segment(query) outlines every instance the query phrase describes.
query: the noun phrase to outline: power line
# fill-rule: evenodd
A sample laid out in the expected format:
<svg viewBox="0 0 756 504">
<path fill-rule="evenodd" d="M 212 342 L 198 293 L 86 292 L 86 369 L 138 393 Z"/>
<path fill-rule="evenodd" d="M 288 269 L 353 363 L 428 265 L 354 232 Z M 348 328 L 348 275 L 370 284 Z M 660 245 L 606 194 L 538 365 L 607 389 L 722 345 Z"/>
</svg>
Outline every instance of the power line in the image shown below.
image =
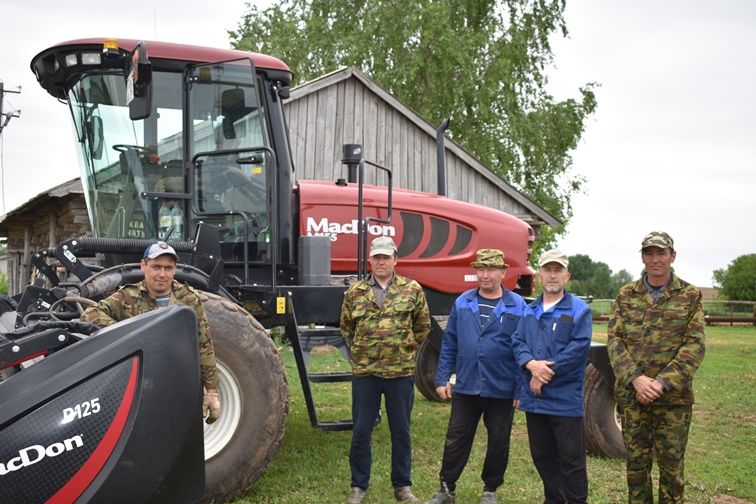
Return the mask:
<svg viewBox="0 0 756 504">
<path fill-rule="evenodd" d="M 21 85 L 15 90 L 5 90 L 4 83 L 0 78 L 0 196 L 2 199 L 2 212 L 4 216 L 6 211 L 5 206 L 5 188 L 4 165 L 4 139 L 2 135 L 3 130 L 8 124 L 13 117 L 20 117 L 21 110 L 11 110 L 6 113 L 3 108 L 4 98 L 6 93 L 21 94 Z"/>
<path fill-rule="evenodd" d="M 2 214 L 5 215 L 5 198 L 4 167 L 4 139 L 2 135 L 0 135 L 0 195 L 2 198 Z"/>
<path fill-rule="evenodd" d="M 12 110 L 6 113 L 3 111 L 4 95 L 7 93 L 21 94 L 21 86 L 18 87 L 17 90 L 5 90 L 3 81 L 0 78 L 0 133 L 1 135 L 4 128 L 9 123 L 11 118 L 16 117 L 20 117 L 21 110 Z"/>
</svg>

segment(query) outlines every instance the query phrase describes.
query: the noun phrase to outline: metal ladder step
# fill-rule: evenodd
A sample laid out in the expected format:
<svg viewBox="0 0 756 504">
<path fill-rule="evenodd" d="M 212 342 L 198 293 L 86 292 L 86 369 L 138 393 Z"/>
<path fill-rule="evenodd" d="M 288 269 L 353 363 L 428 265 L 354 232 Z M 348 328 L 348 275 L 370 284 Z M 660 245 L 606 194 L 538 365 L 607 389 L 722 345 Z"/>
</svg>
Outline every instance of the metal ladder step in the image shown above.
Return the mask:
<svg viewBox="0 0 756 504">
<path fill-rule="evenodd" d="M 296 334 L 296 342 L 292 342 L 300 357 L 297 358 L 297 365 L 302 383 L 309 416 L 312 426 L 324 431 L 338 431 L 351 430 L 353 426 L 352 420 L 318 420 L 315 402 L 309 383 L 327 383 L 350 382 L 353 377 L 352 372 L 337 372 L 309 373 L 308 364 L 311 351 L 315 347 L 323 345 L 331 345 L 340 351 L 347 362 L 351 361 L 345 342 L 338 327 L 328 326 L 298 326 L 295 321 L 287 328 L 290 335 Z"/>
<path fill-rule="evenodd" d="M 303 351 L 308 352 L 314 347 L 322 345 L 330 345 L 336 348 L 346 347 L 346 345 L 339 328 L 335 327 L 324 327 L 298 327 L 300 342 Z"/>
<path fill-rule="evenodd" d="M 350 373 L 308 373 L 308 378 L 310 382 L 315 383 L 345 382 L 351 382 L 354 374 Z"/>
<path fill-rule="evenodd" d="M 353 424 L 352 420 L 343 420 L 339 421 L 318 421 L 315 426 L 316 427 L 324 431 L 339 431 L 350 430 L 353 428 Z"/>
<path fill-rule="evenodd" d="M 339 328 L 335 327 L 298 327 L 300 345 L 304 356 L 306 366 L 309 361 L 311 350 L 316 347 L 322 345 L 329 345 L 334 347 L 341 352 L 345 359 L 349 362 L 349 356 L 346 345 Z M 310 373 L 308 370 L 307 375 L 309 381 L 313 383 L 323 383 L 348 382 L 352 380 L 352 372 L 320 373 Z"/>
</svg>

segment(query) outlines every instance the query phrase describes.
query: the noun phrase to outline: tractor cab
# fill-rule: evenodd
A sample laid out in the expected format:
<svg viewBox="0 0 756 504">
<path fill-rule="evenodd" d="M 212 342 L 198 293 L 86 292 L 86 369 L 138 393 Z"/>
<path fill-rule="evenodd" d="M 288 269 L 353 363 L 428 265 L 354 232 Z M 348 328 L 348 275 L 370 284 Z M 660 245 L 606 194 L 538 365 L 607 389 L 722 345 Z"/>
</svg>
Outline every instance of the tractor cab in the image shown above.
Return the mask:
<svg viewBox="0 0 756 504">
<path fill-rule="evenodd" d="M 82 179 L 94 235 L 101 238 L 157 239 L 175 241 L 189 240 L 199 221 L 218 227 L 221 255 L 228 266 L 271 262 L 271 247 L 271 190 L 276 158 L 267 111 L 265 89 L 291 79 L 287 67 L 271 57 L 277 68 L 258 73 L 249 52 L 239 58 L 208 63 L 190 61 L 192 57 L 204 61 L 212 58 L 187 46 L 127 41 L 106 41 L 98 47 L 87 40 L 58 45 L 36 56 L 31 66 L 41 84 L 52 94 L 69 102 L 83 159 Z M 238 51 L 218 51 L 220 57 L 227 58 Z"/>
</svg>

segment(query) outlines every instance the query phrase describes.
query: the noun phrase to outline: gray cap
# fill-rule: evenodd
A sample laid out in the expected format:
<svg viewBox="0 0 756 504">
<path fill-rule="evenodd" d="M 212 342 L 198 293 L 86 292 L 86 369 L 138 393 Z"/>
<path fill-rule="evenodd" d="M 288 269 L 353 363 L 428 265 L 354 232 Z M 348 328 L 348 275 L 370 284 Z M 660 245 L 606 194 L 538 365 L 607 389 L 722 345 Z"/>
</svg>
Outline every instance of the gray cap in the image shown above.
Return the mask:
<svg viewBox="0 0 756 504">
<path fill-rule="evenodd" d="M 146 248 L 144 254 L 144 259 L 154 259 L 162 255 L 171 255 L 178 262 L 178 257 L 175 251 L 171 246 L 164 242 L 160 241 L 153 244 Z"/>
<path fill-rule="evenodd" d="M 540 257 L 538 263 L 539 268 L 549 263 L 555 263 L 559 264 L 565 268 L 568 268 L 569 262 L 567 255 L 557 249 L 552 249 L 543 253 Z"/>
<path fill-rule="evenodd" d="M 397 247 L 395 243 L 392 238 L 385 236 L 381 236 L 374 239 L 371 244 L 370 249 L 370 256 L 379 255 L 385 255 L 392 256 L 397 253 Z"/>
<path fill-rule="evenodd" d="M 673 240 L 669 234 L 665 232 L 657 231 L 652 231 L 645 236 L 642 242 L 642 250 L 648 247 L 656 247 L 664 249 L 670 249 L 674 250 L 674 244 Z"/>
</svg>

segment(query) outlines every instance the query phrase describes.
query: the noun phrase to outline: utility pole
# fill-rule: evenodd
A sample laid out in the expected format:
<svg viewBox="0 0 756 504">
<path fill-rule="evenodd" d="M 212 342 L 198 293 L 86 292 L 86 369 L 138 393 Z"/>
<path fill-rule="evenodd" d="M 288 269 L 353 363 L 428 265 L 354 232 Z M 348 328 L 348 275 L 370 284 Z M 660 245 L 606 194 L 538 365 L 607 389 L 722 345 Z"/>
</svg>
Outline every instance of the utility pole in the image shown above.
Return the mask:
<svg viewBox="0 0 756 504">
<path fill-rule="evenodd" d="M 21 94 L 21 85 L 15 90 L 5 90 L 3 81 L 0 78 L 0 135 L 4 128 L 9 122 L 11 118 L 16 117 L 20 117 L 21 110 L 12 110 L 6 113 L 3 108 L 4 97 L 5 93 Z"/>
</svg>

